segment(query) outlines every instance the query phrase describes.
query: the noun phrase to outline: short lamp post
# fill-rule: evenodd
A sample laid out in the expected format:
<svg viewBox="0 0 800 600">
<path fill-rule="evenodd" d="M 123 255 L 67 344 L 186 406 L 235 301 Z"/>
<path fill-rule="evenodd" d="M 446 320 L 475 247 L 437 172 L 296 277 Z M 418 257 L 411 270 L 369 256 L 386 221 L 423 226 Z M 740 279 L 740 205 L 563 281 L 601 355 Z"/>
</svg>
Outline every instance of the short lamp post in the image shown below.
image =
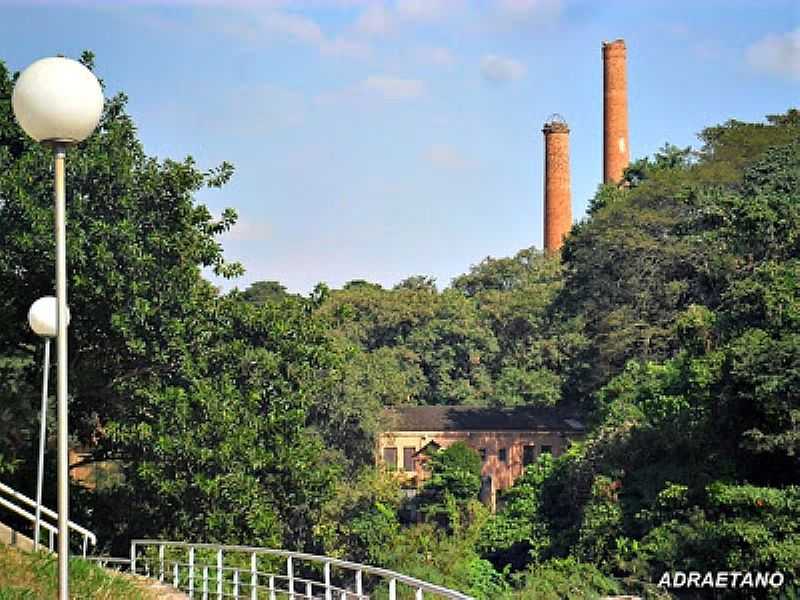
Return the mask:
<svg viewBox="0 0 800 600">
<path fill-rule="evenodd" d="M 12 96 L 13 111 L 20 126 L 30 137 L 53 148 L 55 161 L 54 176 L 56 258 L 57 338 L 57 386 L 58 458 L 57 462 L 58 484 L 58 600 L 69 600 L 68 466 L 67 323 L 66 241 L 65 218 L 65 153 L 68 146 L 86 139 L 96 128 L 101 116 L 104 100 L 101 87 L 95 76 L 79 62 L 61 57 L 51 57 L 36 61 L 21 73 L 15 85 Z"/>
<path fill-rule="evenodd" d="M 51 296 L 47 296 L 39 299 L 32 304 L 28 314 L 28 318 L 31 329 L 45 340 L 43 364 L 43 378 L 41 404 L 40 428 L 37 479 L 34 536 L 34 550 L 38 549 L 40 534 L 41 513 L 45 447 L 46 441 L 46 421 L 48 398 L 49 352 L 50 348 L 50 339 L 57 336 L 57 299 Z M 66 320 L 68 326 L 70 317 L 68 309 Z"/>
</svg>

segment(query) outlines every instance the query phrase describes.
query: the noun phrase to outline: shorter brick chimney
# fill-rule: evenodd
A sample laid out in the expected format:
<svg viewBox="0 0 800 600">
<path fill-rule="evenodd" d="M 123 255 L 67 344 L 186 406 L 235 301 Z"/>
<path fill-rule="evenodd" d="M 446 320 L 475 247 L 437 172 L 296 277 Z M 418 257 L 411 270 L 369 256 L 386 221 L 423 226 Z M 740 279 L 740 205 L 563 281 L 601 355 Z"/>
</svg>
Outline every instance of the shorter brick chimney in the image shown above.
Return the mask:
<svg viewBox="0 0 800 600">
<path fill-rule="evenodd" d="M 569 128 L 562 116 L 555 114 L 543 126 L 545 152 L 544 187 L 544 248 L 549 253 L 555 252 L 561 248 L 564 238 L 570 231 L 572 223 L 569 154 Z"/>
</svg>

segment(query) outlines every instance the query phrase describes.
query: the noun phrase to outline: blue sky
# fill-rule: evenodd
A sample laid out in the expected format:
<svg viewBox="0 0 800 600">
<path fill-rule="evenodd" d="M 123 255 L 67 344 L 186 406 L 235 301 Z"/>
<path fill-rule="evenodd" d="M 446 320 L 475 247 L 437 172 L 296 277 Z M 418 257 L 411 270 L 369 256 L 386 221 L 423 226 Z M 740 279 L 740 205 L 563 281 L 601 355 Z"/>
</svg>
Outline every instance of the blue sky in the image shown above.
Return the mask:
<svg viewBox="0 0 800 600">
<path fill-rule="evenodd" d="M 279 280 L 292 291 L 308 293 L 319 280 L 335 287 L 359 277 L 390 286 L 410 275 L 433 275 L 440 288 L 487 256 L 509 256 L 525 246 L 542 246 L 542 124 L 553 112 L 562 114 L 570 125 L 573 218 L 580 219 L 601 178 L 601 41 L 625 38 L 628 52 L 631 157 L 650 155 L 666 142 L 697 146 L 696 135 L 703 127 L 733 118 L 756 121 L 800 103 L 800 4 L 795 0 L 646 0 L 503 0 L 475 3 L 456 0 L 161 1 L 0 1 L 0 58 L 13 70 L 20 70 L 36 59 L 59 53 L 77 58 L 85 48 L 96 52 L 96 71 L 111 93 L 124 90 L 147 153 L 163 158 L 194 157 L 204 169 L 228 159 L 237 169 L 229 186 L 197 195 L 216 215 L 229 206 L 239 211 L 239 224 L 221 239 L 228 259 L 242 261 L 248 273 L 237 281 L 217 282 L 227 289 L 266 279 Z"/>
</svg>

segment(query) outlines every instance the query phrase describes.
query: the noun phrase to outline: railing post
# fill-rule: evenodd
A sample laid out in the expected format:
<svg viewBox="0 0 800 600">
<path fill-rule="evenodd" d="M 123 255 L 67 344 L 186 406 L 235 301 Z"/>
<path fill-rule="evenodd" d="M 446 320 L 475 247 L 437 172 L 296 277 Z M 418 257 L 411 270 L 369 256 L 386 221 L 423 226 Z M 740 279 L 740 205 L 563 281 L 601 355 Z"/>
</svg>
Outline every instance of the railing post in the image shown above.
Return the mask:
<svg viewBox="0 0 800 600">
<path fill-rule="evenodd" d="M 292 556 L 288 556 L 286 566 L 287 571 L 288 583 L 289 599 L 294 600 L 294 586 L 293 563 Z"/>
<path fill-rule="evenodd" d="M 52 554 L 54 547 L 54 532 L 51 530 L 49 530 L 49 549 Z"/>
<path fill-rule="evenodd" d="M 325 595 L 325 600 L 332 600 L 331 579 L 331 562 L 326 561 L 324 565 L 324 573 Z"/>
<path fill-rule="evenodd" d="M 83 537 L 82 552 L 83 550 L 83 558 L 86 558 L 87 554 L 88 537 L 84 534 Z"/>
<path fill-rule="evenodd" d="M 217 595 L 219 600 L 222 600 L 223 596 L 223 552 L 220 547 L 217 552 Z"/>
<path fill-rule="evenodd" d="M 202 591 L 202 600 L 217 599 L 276 600 L 280 597 L 289 600 L 368 600 L 371 596 L 364 590 L 372 585 L 371 575 L 379 578 L 380 589 L 389 590 L 384 600 L 396 600 L 400 597 L 418 600 L 435 597 L 467 598 L 460 593 L 391 571 L 342 561 L 326 556 L 298 555 L 293 552 L 241 546 L 226 546 L 219 544 L 197 544 L 162 541 L 131 540 L 130 545 L 130 567 L 133 574 L 156 572 L 153 545 L 158 548 L 158 580 L 162 582 L 169 577 L 174 588 L 182 591 L 192 600 Z M 300 561 L 310 560 L 313 574 L 321 563 L 323 567 L 322 579 L 316 574 L 305 576 L 295 574 L 295 557 Z M 250 556 L 249 565 L 243 560 L 229 561 L 231 566 L 225 567 L 224 553 L 228 550 Z M 259 571 L 259 556 L 264 553 L 275 556 L 263 573 Z M 273 560 L 279 563 L 282 558 L 286 561 L 286 588 L 283 583 L 284 576 L 279 567 L 273 571 Z M 182 588 L 181 567 L 186 567 L 187 584 Z M 216 562 L 203 558 L 206 551 L 216 554 Z M 166 547 L 174 547 L 175 555 L 166 556 Z M 225 570 L 232 572 L 230 581 L 226 582 Z M 187 552 L 186 563 L 182 563 L 184 548 Z M 83 545 L 87 546 L 91 538 L 85 536 Z M 89 558 L 101 564 L 103 558 Z M 216 572 L 216 594 L 213 587 L 214 576 Z M 338 569 L 334 583 L 333 567 Z M 142 546 L 142 561 L 137 557 Z M 201 575 L 202 568 L 202 585 L 198 579 Z M 364 581 L 365 573 L 369 581 Z M 402 589 L 398 592 L 398 583 Z"/>
<path fill-rule="evenodd" d="M 190 599 L 193 599 L 194 589 L 194 578 L 195 572 L 194 563 L 195 553 L 195 549 L 192 545 L 189 549 L 189 580 L 188 584 L 189 586 L 189 595 Z"/>
<path fill-rule="evenodd" d="M 136 574 L 136 541 L 131 542 L 130 550 L 131 570 L 132 574 Z M 52 530 L 50 533 L 50 549 L 52 552 Z"/>
<path fill-rule="evenodd" d="M 250 564 L 251 572 L 250 584 L 251 586 L 251 600 L 258 600 L 257 586 L 258 582 L 257 563 L 257 555 L 254 551 L 251 555 L 251 566 Z"/>
</svg>

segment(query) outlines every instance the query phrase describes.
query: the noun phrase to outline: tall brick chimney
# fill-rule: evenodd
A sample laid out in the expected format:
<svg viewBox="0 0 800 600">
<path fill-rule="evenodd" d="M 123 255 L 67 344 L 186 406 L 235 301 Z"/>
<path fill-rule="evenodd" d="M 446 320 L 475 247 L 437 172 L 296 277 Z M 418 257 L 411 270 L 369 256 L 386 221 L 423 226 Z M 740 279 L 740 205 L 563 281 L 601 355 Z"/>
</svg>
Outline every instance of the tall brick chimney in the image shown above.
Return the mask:
<svg viewBox="0 0 800 600">
<path fill-rule="evenodd" d="M 568 233 L 572 225 L 569 154 L 569 129 L 567 124 L 561 116 L 555 114 L 543 125 L 545 151 L 544 208 L 544 248 L 549 253 L 556 251 L 562 246 L 563 240 Z"/>
<path fill-rule="evenodd" d="M 628 106 L 627 96 L 626 49 L 624 40 L 618 39 L 611 42 L 604 42 L 602 46 L 603 70 L 603 179 L 604 183 L 618 183 L 622 178 L 625 169 L 629 163 Z"/>
</svg>

